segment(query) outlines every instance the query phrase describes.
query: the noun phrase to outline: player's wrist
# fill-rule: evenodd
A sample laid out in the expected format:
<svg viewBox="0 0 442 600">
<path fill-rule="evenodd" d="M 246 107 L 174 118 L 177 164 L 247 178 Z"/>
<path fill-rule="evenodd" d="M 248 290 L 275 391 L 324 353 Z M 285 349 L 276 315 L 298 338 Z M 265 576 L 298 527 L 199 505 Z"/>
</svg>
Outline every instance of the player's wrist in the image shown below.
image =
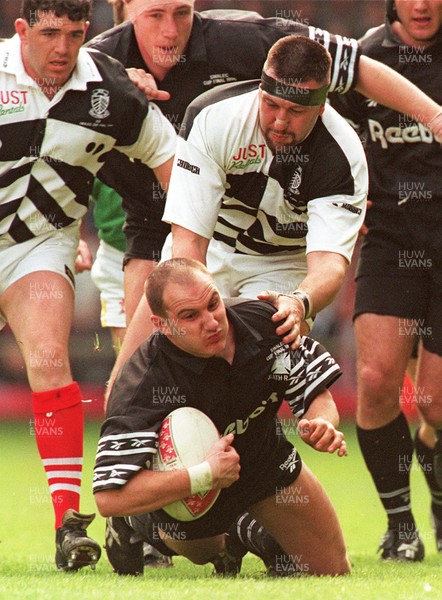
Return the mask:
<svg viewBox="0 0 442 600">
<path fill-rule="evenodd" d="M 312 308 L 311 297 L 307 292 L 300 290 L 296 290 L 291 294 L 278 293 L 278 297 L 283 296 L 288 297 L 294 299 L 299 303 L 302 308 L 303 313 L 302 320 L 306 320 L 311 316 Z"/>
<path fill-rule="evenodd" d="M 208 461 L 203 461 L 203 462 L 191 467 L 187 469 L 189 476 L 190 482 L 190 486 L 191 496 L 199 493 L 205 493 L 209 491 L 213 488 L 213 476 L 212 471 L 210 465 Z"/>
</svg>

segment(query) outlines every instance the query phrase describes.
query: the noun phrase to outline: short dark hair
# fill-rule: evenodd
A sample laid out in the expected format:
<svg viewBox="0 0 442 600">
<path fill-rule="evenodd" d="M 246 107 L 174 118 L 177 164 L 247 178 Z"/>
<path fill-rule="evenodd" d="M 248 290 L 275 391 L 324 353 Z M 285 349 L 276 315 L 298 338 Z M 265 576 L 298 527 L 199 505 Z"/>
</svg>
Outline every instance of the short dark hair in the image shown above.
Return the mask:
<svg viewBox="0 0 442 600">
<path fill-rule="evenodd" d="M 204 264 L 194 259 L 182 258 L 174 258 L 163 262 L 157 265 L 150 274 L 147 279 L 145 285 L 145 292 L 148 303 L 153 314 L 166 319 L 166 307 L 164 303 L 164 290 L 169 283 L 184 285 L 188 283 L 192 280 L 192 275 L 196 272 L 202 273 L 213 280 L 212 276 Z"/>
<path fill-rule="evenodd" d="M 282 38 L 275 43 L 270 50 L 264 68 L 267 74 L 271 69 L 276 79 L 287 82 L 302 83 L 306 81 L 313 80 L 319 83 L 328 83 L 330 75 L 330 69 L 332 60 L 330 54 L 322 45 L 315 41 L 303 36 L 290 35 Z"/>
<path fill-rule="evenodd" d="M 79 21 L 88 20 L 91 12 L 92 0 L 22 0 L 20 16 L 31 26 L 37 22 L 38 18 L 38 13 L 47 13 L 52 12 L 58 17 L 66 16 L 72 21 Z"/>
</svg>

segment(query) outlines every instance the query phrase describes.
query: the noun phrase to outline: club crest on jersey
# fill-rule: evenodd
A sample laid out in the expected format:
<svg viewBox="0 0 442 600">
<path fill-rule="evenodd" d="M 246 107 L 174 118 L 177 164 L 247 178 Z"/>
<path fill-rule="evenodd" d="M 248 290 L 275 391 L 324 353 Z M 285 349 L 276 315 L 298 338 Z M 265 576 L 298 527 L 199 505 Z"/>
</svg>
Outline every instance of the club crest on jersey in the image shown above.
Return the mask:
<svg viewBox="0 0 442 600">
<path fill-rule="evenodd" d="M 279 352 L 275 353 L 274 357 L 274 361 L 272 365 L 270 373 L 268 378 L 278 381 L 287 381 L 289 377 L 291 370 L 291 361 L 290 352 L 288 347 L 289 346 L 285 345 L 281 348 L 279 348 Z"/>
<path fill-rule="evenodd" d="M 110 100 L 110 95 L 108 90 L 102 88 L 98 88 L 93 91 L 91 98 L 91 105 L 92 107 L 89 112 L 90 116 L 91 116 L 97 119 L 104 119 L 110 115 L 108 108 Z"/>
<path fill-rule="evenodd" d="M 299 187 L 300 187 L 302 180 L 302 167 L 298 166 L 293 173 L 286 188 L 284 192 L 284 197 L 288 200 L 293 202 L 297 205 L 299 202 L 299 198 L 295 197 L 300 195 Z"/>
</svg>

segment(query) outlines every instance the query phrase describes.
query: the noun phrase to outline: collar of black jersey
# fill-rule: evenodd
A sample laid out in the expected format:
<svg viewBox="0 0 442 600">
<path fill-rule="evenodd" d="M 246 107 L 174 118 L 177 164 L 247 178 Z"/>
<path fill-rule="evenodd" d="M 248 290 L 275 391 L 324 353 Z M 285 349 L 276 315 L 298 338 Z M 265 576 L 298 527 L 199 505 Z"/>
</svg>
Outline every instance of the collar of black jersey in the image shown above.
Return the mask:
<svg viewBox="0 0 442 600">
<path fill-rule="evenodd" d="M 234 361 L 232 367 L 240 366 L 256 355 L 260 352 L 260 348 L 259 344 L 263 339 L 261 335 L 255 328 L 244 322 L 242 318 L 235 312 L 233 308 L 226 305 L 226 308 L 230 325 L 234 327 L 235 333 L 235 352 Z M 160 350 L 166 354 L 169 358 L 196 373 L 201 374 L 204 370 L 210 361 L 217 360 L 217 357 L 207 358 L 196 357 L 182 350 L 175 345 L 163 334 L 159 334 L 159 344 Z"/>
</svg>

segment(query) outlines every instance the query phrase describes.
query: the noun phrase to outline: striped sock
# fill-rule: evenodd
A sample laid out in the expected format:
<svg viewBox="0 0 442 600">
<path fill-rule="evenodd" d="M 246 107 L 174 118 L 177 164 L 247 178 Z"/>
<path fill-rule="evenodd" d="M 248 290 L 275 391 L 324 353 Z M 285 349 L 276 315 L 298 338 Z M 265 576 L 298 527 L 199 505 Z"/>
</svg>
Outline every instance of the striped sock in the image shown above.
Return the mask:
<svg viewBox="0 0 442 600">
<path fill-rule="evenodd" d="M 37 444 L 47 477 L 55 516 L 55 529 L 59 528 L 62 524 L 62 516 L 70 507 L 78 512 L 79 508 L 81 478 L 82 474 L 83 434 L 84 425 L 83 418 L 82 397 L 78 384 L 74 382 L 65 387 L 47 391 L 33 393 L 34 428 Z"/>
<path fill-rule="evenodd" d="M 368 469 L 374 481 L 380 499 L 388 516 L 389 529 L 403 529 L 412 533 L 415 529 L 415 522 L 411 511 L 410 494 L 410 473 L 412 464 L 413 444 L 407 421 L 401 412 L 392 422 L 382 427 L 371 430 L 366 430 L 357 426 L 357 432 L 360 448 Z"/>
</svg>

